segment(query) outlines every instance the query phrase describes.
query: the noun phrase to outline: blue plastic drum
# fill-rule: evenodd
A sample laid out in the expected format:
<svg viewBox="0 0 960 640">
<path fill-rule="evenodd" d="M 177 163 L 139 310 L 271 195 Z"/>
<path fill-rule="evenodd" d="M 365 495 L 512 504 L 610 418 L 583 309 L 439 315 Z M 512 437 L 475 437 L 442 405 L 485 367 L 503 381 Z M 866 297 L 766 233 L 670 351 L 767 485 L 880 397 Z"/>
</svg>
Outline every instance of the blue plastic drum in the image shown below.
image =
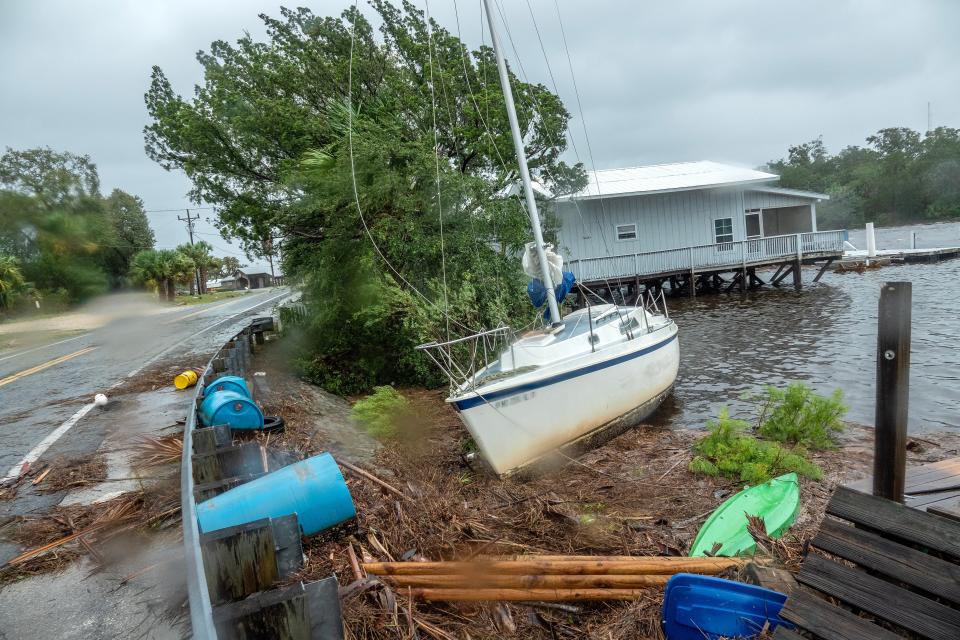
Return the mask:
<svg viewBox="0 0 960 640">
<path fill-rule="evenodd" d="M 227 390 L 237 392 L 250 398 L 251 394 L 245 379 L 239 376 L 223 376 L 216 379 L 207 386 L 204 391 L 205 395 L 209 395 L 215 392 Z"/>
<path fill-rule="evenodd" d="M 248 396 L 229 390 L 215 392 L 206 396 L 201 405 L 199 415 L 204 426 L 227 425 L 232 429 L 262 429 L 264 425 L 264 417 L 262 411 Z"/>
<path fill-rule="evenodd" d="M 352 519 L 356 514 L 352 498 L 337 464 L 329 453 L 323 453 L 280 469 L 229 490 L 222 494 L 197 505 L 197 517 L 200 530 L 205 533 L 262 519 L 296 514 L 303 535 L 312 535 Z"/>
</svg>

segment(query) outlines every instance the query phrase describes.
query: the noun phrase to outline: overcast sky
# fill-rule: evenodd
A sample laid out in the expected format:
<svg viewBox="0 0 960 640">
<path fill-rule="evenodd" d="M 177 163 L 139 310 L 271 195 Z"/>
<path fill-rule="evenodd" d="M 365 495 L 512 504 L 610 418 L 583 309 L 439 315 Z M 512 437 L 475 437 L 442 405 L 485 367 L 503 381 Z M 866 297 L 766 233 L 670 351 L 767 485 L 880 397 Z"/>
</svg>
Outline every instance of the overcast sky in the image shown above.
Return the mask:
<svg viewBox="0 0 960 640">
<path fill-rule="evenodd" d="M 593 153 L 598 168 L 701 159 L 727 161 L 753 166 L 784 155 L 789 145 L 822 136 L 831 151 L 862 141 L 879 128 L 898 125 L 926 130 L 928 101 L 932 103 L 933 126 L 960 126 L 960 0 L 863 1 L 673 0 L 660 2 L 559 0 Z M 179 172 L 168 173 L 145 157 L 142 130 L 147 121 L 143 99 L 152 65 L 159 65 L 183 95 L 203 79 L 194 54 L 217 39 L 235 40 L 246 31 L 263 38 L 259 12 L 277 15 L 280 3 L 267 0 L 0 0 L 0 147 L 25 148 L 43 146 L 89 154 L 99 167 L 104 192 L 118 187 L 142 197 L 150 211 L 194 206 L 185 198 L 190 182 Z M 576 119 L 572 127 L 586 162 L 586 148 L 553 0 L 530 0 L 561 95 Z M 513 63 L 518 56 L 528 79 L 551 84 L 525 0 L 502 0 L 517 53 L 506 51 Z M 150 213 L 159 246 L 170 247 L 187 240 L 176 213 Z M 480 43 L 480 0 L 458 0 L 463 36 L 472 47 Z M 438 20 L 455 33 L 453 0 L 432 0 L 430 8 Z M 197 229 L 222 254 L 239 252 L 204 222 Z M 339 14 L 350 2 L 325 0 L 308 3 L 316 14 Z"/>
</svg>

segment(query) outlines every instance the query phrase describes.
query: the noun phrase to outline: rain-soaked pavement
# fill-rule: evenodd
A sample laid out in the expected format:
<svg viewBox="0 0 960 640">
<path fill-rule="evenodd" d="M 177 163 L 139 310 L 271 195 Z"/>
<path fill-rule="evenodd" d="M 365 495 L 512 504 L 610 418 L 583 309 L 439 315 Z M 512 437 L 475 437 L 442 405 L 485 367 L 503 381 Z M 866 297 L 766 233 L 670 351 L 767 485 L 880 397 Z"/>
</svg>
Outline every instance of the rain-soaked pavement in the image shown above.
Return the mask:
<svg viewBox="0 0 960 640">
<path fill-rule="evenodd" d="M 290 294 L 284 287 L 251 292 L 241 297 L 203 305 L 168 308 L 131 304 L 122 296 L 103 299 L 108 312 L 115 308 L 114 319 L 99 329 L 45 346 L 0 352 L 0 478 L 18 473 L 26 458 L 44 449 L 43 458 L 64 454 L 81 455 L 98 449 L 105 433 L 83 411 L 98 393 L 107 393 L 135 379 L 136 374 L 163 360 L 180 358 L 186 366 L 202 366 L 202 355 L 211 351 L 233 334 L 249 317 L 266 313 Z"/>
<path fill-rule="evenodd" d="M 44 449 L 35 466 L 60 457 L 77 458 L 97 452 L 106 458 L 107 480 L 94 486 L 63 492 L 42 492 L 27 484 L 11 499 L 0 502 L 0 524 L 17 515 L 41 515 L 58 505 L 94 503 L 137 488 L 130 465 L 130 443 L 142 434 L 164 435 L 181 426 L 176 423 L 186 413 L 185 397 L 166 384 L 147 392 L 137 388 L 137 380 L 162 365 L 202 366 L 212 352 L 254 316 L 268 314 L 291 293 L 278 287 L 207 305 L 171 308 L 145 304 L 133 298 L 107 298 L 109 321 L 98 329 L 64 340 L 61 334 L 45 345 L 42 339 L 20 349 L 0 352 L 0 477 L 21 468 L 25 457 Z M 142 538 L 117 540 L 130 548 L 109 548 L 113 561 L 102 567 L 85 558 L 58 572 L 40 575 L 0 587 L 0 639 L 25 637 L 87 639 L 127 637 L 162 639 L 183 637 L 177 610 L 184 598 L 182 547 L 176 530 Z M 0 540 L 0 565 L 24 549 Z M 111 398 L 106 406 L 91 406 L 94 394 L 103 392 Z"/>
</svg>

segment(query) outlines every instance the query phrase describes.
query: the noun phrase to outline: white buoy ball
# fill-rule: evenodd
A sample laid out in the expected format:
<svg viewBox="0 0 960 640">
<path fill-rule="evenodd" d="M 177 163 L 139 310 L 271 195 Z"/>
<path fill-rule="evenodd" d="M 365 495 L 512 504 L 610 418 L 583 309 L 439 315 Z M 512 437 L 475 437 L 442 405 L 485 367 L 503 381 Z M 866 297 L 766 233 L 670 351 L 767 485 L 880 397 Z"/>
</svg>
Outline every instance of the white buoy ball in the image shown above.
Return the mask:
<svg viewBox="0 0 960 640">
<path fill-rule="evenodd" d="M 106 395 L 101 393 L 95 394 L 94 403 L 97 406 L 104 406 L 108 403 L 108 399 Z"/>
</svg>

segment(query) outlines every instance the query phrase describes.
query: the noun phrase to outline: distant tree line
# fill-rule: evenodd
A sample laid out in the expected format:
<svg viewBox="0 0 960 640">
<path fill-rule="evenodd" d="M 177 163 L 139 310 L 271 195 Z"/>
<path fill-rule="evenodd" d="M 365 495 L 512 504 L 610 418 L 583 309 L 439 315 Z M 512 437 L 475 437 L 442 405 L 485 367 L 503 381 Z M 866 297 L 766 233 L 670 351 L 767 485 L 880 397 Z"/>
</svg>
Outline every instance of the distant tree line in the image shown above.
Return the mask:
<svg viewBox="0 0 960 640">
<path fill-rule="evenodd" d="M 849 146 L 832 155 L 828 152 L 821 138 L 788 148 L 788 157 L 767 163 L 768 170 L 781 175 L 781 186 L 827 193 L 832 199 L 817 205 L 819 224 L 822 228 L 853 228 L 872 221 L 882 225 L 892 225 L 953 219 L 960 218 L 960 129 L 940 127 L 922 134 L 908 128 L 899 127 L 883 129 L 866 138 L 866 146 Z"/>
<path fill-rule="evenodd" d="M 8 148 L 0 158 L 0 312 L 20 304 L 37 303 L 45 299 L 53 306 L 72 303 L 127 284 L 132 258 L 137 252 L 155 245 L 141 199 L 116 188 L 107 196 L 101 195 L 98 169 L 88 156 L 42 148 L 19 151 Z"/>
</svg>

